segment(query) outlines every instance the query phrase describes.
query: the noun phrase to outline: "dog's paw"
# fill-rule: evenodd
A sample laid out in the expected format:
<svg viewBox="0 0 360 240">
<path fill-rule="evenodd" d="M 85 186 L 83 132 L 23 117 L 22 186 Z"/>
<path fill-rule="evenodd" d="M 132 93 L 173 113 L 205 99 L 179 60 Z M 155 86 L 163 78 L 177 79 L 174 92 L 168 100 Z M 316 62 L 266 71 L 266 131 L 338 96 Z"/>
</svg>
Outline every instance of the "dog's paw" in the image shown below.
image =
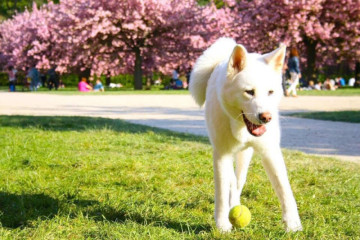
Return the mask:
<svg viewBox="0 0 360 240">
<path fill-rule="evenodd" d="M 225 233 L 230 232 L 232 228 L 232 224 L 227 220 L 228 221 L 218 221 L 217 220 L 216 225 L 220 232 Z"/>
<path fill-rule="evenodd" d="M 286 227 L 286 231 L 289 232 L 293 232 L 302 231 L 303 229 L 301 223 L 297 223 L 295 224 L 287 225 Z"/>
<path fill-rule="evenodd" d="M 285 224 L 285 228 L 287 232 L 291 232 L 302 231 L 302 227 L 301 222 L 299 216 L 295 216 L 297 217 L 285 218 L 283 220 Z"/>
</svg>

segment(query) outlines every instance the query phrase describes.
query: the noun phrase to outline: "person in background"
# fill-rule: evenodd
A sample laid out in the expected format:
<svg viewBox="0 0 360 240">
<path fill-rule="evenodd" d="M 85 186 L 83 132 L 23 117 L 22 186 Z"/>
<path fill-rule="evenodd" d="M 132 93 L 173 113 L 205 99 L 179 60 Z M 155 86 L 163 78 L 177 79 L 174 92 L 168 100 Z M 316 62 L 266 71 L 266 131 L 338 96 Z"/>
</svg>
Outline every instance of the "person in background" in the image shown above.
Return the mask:
<svg viewBox="0 0 360 240">
<path fill-rule="evenodd" d="M 322 89 L 322 83 L 320 82 L 316 83 L 314 86 L 314 90 L 316 90 L 321 91 Z"/>
<path fill-rule="evenodd" d="M 348 83 L 348 87 L 349 86 L 353 87 L 355 84 L 355 78 L 350 78 Z"/>
<path fill-rule="evenodd" d="M 315 85 L 314 81 L 310 80 L 308 84 L 308 86 L 302 88 L 302 90 L 314 90 L 315 89 Z"/>
<path fill-rule="evenodd" d="M 288 68 L 291 78 L 291 82 L 290 86 L 287 91 L 287 95 L 290 95 L 292 92 L 292 96 L 297 97 L 297 95 L 296 88 L 299 82 L 299 78 L 301 78 L 301 75 L 299 63 L 299 54 L 296 48 L 292 47 L 290 51 L 290 57 L 287 64 Z"/>
<path fill-rule="evenodd" d="M 289 74 L 287 65 L 285 64 L 283 65 L 282 74 L 282 84 L 283 92 L 284 96 L 288 96 L 288 93 L 286 87 L 286 82 L 288 78 L 288 74 Z"/>
<path fill-rule="evenodd" d="M 23 75 L 25 75 L 23 79 L 22 80 L 22 91 L 30 91 L 31 78 L 29 78 L 29 67 L 26 67 L 24 72 L 25 74 Z"/>
<path fill-rule="evenodd" d="M 341 77 L 337 77 L 335 80 L 336 84 L 336 86 L 340 88 L 346 85 L 345 80 L 345 79 Z"/>
<path fill-rule="evenodd" d="M 173 89 L 183 89 L 183 81 L 182 81 L 178 78 L 175 82 L 175 88 Z"/>
<path fill-rule="evenodd" d="M 17 71 L 13 66 L 9 66 L 8 69 L 9 85 L 9 91 L 11 92 L 15 92 L 16 90 L 15 83 L 16 85 L 16 75 Z"/>
<path fill-rule="evenodd" d="M 45 74 L 44 70 L 42 70 L 39 72 L 40 76 L 40 82 L 41 86 L 45 87 L 45 85 L 46 87 L 48 83 L 47 82 L 46 72 Z"/>
<path fill-rule="evenodd" d="M 332 91 L 336 90 L 337 86 L 335 85 L 335 81 L 331 79 L 327 78 L 326 79 L 324 82 L 323 86 L 324 90 L 332 90 Z"/>
<path fill-rule="evenodd" d="M 37 91 L 38 86 L 40 82 L 40 76 L 39 72 L 36 68 L 36 67 L 35 63 L 32 68 L 29 71 L 27 77 L 31 79 L 30 88 L 31 91 Z"/>
<path fill-rule="evenodd" d="M 78 90 L 81 92 L 87 92 L 92 91 L 92 87 L 87 83 L 87 79 L 84 77 L 82 77 L 81 80 L 78 85 Z"/>
<path fill-rule="evenodd" d="M 328 80 L 330 81 L 331 86 L 337 86 L 336 83 L 337 82 L 333 79 Z M 325 81 L 326 81 L 326 80 L 325 79 Z M 324 83 L 325 83 L 325 82 L 324 81 Z"/>
<path fill-rule="evenodd" d="M 55 88 L 55 90 L 58 90 L 59 84 L 59 77 L 55 70 L 56 68 L 56 66 L 53 66 L 50 70 L 49 69 L 47 73 L 48 75 L 48 84 L 49 90 L 52 90 L 52 88 Z"/>
<path fill-rule="evenodd" d="M 104 87 L 102 83 L 98 78 L 96 81 L 96 83 L 93 89 L 95 91 L 99 91 L 104 92 Z"/>
<path fill-rule="evenodd" d="M 174 82 L 178 79 L 179 79 L 179 67 L 177 67 L 177 68 L 173 70 L 172 74 L 172 78 Z"/>
<path fill-rule="evenodd" d="M 190 83 L 191 69 L 190 67 L 189 67 L 186 72 L 186 81 L 187 85 L 186 83 L 186 88 L 187 90 Z"/>
</svg>

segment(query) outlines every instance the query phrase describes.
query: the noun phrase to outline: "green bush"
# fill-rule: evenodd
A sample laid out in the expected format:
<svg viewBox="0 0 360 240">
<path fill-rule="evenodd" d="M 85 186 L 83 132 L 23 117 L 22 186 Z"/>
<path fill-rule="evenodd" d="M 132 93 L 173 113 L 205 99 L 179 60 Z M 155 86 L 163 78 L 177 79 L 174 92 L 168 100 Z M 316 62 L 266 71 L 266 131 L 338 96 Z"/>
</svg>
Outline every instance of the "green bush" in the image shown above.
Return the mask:
<svg viewBox="0 0 360 240">
<path fill-rule="evenodd" d="M 8 80 L 9 82 L 8 78 L 8 74 L 5 72 L 0 72 L 0 85 L 3 86 L 8 85 Z"/>
<path fill-rule="evenodd" d="M 65 85 L 66 86 L 77 86 L 79 81 L 78 75 L 74 74 L 63 74 L 65 75 L 61 75 L 60 78 Z"/>
<path fill-rule="evenodd" d="M 8 86 L 9 82 L 8 73 L 6 72 L 0 72 L 0 86 Z M 21 85 L 22 84 L 25 77 L 25 72 L 23 71 L 18 71 L 16 74 L 17 84 Z"/>
<path fill-rule="evenodd" d="M 131 88 L 134 87 L 134 79 L 133 75 L 127 74 L 122 74 L 124 75 L 119 75 L 111 77 L 111 83 L 119 83 L 123 85 L 123 87 L 127 87 Z M 106 76 L 102 76 L 104 80 L 101 81 L 104 83 L 105 83 Z M 143 84 L 145 84 L 145 78 L 143 78 Z"/>
</svg>

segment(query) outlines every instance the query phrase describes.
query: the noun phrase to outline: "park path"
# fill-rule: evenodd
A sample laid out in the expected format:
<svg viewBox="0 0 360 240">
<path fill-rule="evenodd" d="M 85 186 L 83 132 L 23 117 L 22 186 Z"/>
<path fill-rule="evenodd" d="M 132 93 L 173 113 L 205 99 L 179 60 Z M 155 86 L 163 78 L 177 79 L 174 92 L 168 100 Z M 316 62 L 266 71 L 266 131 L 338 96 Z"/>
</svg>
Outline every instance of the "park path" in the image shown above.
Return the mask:
<svg viewBox="0 0 360 240">
<path fill-rule="evenodd" d="M 123 119 L 135 123 L 206 136 L 206 132 L 203 109 L 197 107 L 189 95 L 69 95 L 34 93 L 16 93 L 0 92 L 0 115 L 6 115 L 79 116 L 92 116 Z M 306 119 L 284 116 L 285 113 L 304 111 L 321 111 L 360 110 L 360 97 L 335 97 L 301 96 L 297 98 L 284 98 L 280 104 L 282 135 L 282 148 L 299 150 L 308 153 L 330 156 L 344 160 L 360 162 L 360 124 L 325 121 Z"/>
</svg>

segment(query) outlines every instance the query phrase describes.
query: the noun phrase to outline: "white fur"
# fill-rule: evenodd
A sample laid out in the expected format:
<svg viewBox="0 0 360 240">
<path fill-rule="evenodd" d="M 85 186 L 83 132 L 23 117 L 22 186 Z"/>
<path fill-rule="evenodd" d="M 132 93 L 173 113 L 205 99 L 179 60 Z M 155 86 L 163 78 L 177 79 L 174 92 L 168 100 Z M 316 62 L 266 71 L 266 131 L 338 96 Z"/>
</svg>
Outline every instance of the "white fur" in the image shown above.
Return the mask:
<svg viewBox="0 0 360 240">
<path fill-rule="evenodd" d="M 285 46 L 281 46 L 269 54 L 261 55 L 253 53 L 248 53 L 242 45 L 237 45 L 233 39 L 222 38 L 217 41 L 199 57 L 192 72 L 190 82 L 190 92 L 197 103 L 202 106 L 206 97 L 205 110 L 207 127 L 210 140 L 213 147 L 213 158 L 215 189 L 215 219 L 217 227 L 222 231 L 230 231 L 232 227 L 228 219 L 229 210 L 234 206 L 240 204 L 240 196 L 246 180 L 247 171 L 254 149 L 262 156 L 262 162 L 282 206 L 283 216 L 287 231 L 297 231 L 302 229 L 297 207 L 288 179 L 286 169 L 280 147 L 280 134 L 278 105 L 282 95 L 281 82 L 281 71 L 286 51 Z M 261 124 L 258 115 L 265 112 L 271 113 L 273 119 L 265 124 L 267 131 L 262 135 L 257 137 L 250 134 L 244 122 L 242 113 L 244 113 L 247 119 L 257 125 Z M 246 90 L 255 90 L 254 96 L 248 94 Z M 236 164 L 235 172 L 233 166 L 234 160 Z M 272 95 L 268 91 L 273 91 Z"/>
</svg>

